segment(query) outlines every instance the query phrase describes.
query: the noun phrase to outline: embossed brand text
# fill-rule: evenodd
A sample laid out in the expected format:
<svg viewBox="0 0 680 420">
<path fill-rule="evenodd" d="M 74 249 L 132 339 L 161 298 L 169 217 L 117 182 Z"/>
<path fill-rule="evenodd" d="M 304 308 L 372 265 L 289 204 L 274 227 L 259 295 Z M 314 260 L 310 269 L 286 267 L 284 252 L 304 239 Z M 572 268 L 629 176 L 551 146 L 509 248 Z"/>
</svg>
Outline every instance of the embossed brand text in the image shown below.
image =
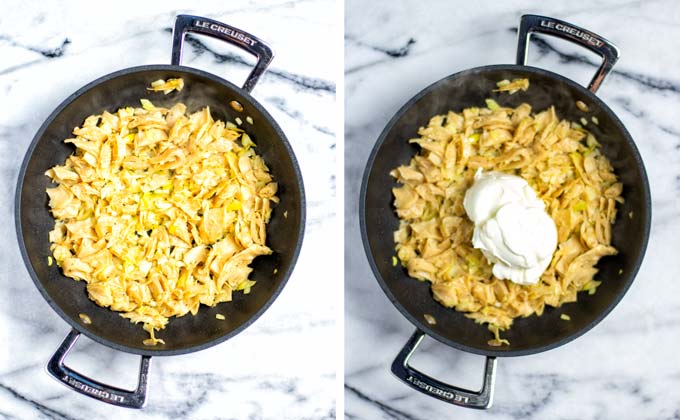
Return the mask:
<svg viewBox="0 0 680 420">
<path fill-rule="evenodd" d="M 253 46 L 258 42 L 246 35 L 230 28 L 225 27 L 221 25 L 209 22 L 198 20 L 194 20 L 194 26 L 198 27 L 205 28 L 221 33 L 245 43 L 251 46 Z"/>
<path fill-rule="evenodd" d="M 462 396 L 449 391 L 442 390 L 419 380 L 410 375 L 407 379 L 407 381 L 424 390 L 430 393 L 444 398 L 450 400 L 454 401 L 467 403 L 469 401 L 469 397 Z"/>
<path fill-rule="evenodd" d="M 591 35 L 585 32 L 561 23 L 557 23 L 552 21 L 541 20 L 540 24 L 542 27 L 551 28 L 561 32 L 565 32 L 582 39 L 592 45 L 599 47 L 604 43 Z"/>
<path fill-rule="evenodd" d="M 112 394 L 106 391 L 99 390 L 83 383 L 73 378 L 67 377 L 67 382 L 72 386 L 88 394 L 94 395 L 102 399 L 111 401 L 116 402 L 122 403 L 126 400 L 124 396 Z"/>
</svg>

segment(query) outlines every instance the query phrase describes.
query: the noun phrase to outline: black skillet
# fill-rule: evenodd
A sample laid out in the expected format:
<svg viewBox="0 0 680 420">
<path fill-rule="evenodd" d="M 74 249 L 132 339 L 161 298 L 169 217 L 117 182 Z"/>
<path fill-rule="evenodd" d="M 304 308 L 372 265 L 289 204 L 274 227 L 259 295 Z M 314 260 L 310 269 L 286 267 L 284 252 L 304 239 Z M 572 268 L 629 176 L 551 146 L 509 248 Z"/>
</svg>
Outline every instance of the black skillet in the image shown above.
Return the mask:
<svg viewBox="0 0 680 420">
<path fill-rule="evenodd" d="M 189 15 L 178 15 L 173 30 L 172 65 L 149 65 L 124 69 L 95 80 L 68 97 L 48 118 L 36 134 L 27 152 L 20 171 L 16 195 L 16 226 L 21 252 L 29 272 L 41 294 L 58 314 L 71 325 L 72 330 L 48 363 L 48 372 L 62 383 L 78 392 L 111 404 L 132 408 L 140 408 L 146 403 L 147 377 L 151 356 L 177 355 L 202 350 L 231 338 L 253 323 L 271 304 L 282 290 L 294 267 L 302 242 L 305 217 L 305 204 L 302 178 L 295 156 L 282 130 L 265 109 L 249 94 L 273 58 L 272 50 L 259 39 L 243 31 L 213 20 Z M 232 302 L 220 304 L 213 308 L 201 307 L 197 315 L 173 318 L 159 336 L 165 338 L 166 344 L 148 348 L 141 343 L 148 336 L 139 325 L 134 325 L 114 312 L 98 306 L 88 298 L 84 282 L 77 282 L 65 277 L 56 265 L 49 266 L 47 262 L 50 255 L 48 232 L 53 229 L 54 221 L 48 210 L 46 188 L 52 186 L 44 173 L 49 168 L 63 162 L 75 149 L 62 141 L 70 137 L 73 128 L 81 125 L 87 116 L 128 106 L 137 106 L 144 96 L 159 105 L 168 107 L 177 102 L 184 102 L 191 113 L 209 105 L 214 119 L 233 120 L 238 116 L 243 122 L 279 186 L 280 204 L 274 209 L 267 231 L 267 242 L 274 252 L 271 256 L 259 257 L 253 262 L 254 271 L 250 277 L 258 282 L 249 295 L 235 294 Z M 142 356 L 138 385 L 135 391 L 119 389 L 91 379 L 67 367 L 64 363 L 65 357 L 81 333 L 102 344 L 114 349 Z M 256 56 L 257 63 L 242 88 L 210 73 L 180 65 L 184 37 L 187 32 L 196 32 L 233 44 Z M 167 95 L 147 92 L 146 88 L 155 79 L 184 78 L 184 90 Z M 78 317 L 83 312 L 93 321 L 88 326 Z M 225 314 L 226 321 L 215 319 L 217 313 Z M 241 106 L 230 106 L 230 101 L 237 101 Z M 252 125 L 246 123 L 247 115 L 253 119 Z"/>
<path fill-rule="evenodd" d="M 650 194 L 645 168 L 632 138 L 622 123 L 607 105 L 594 94 L 618 58 L 618 49 L 607 40 L 591 32 L 559 20 L 533 15 L 526 15 L 521 17 L 516 65 L 496 65 L 473 68 L 451 75 L 427 87 L 401 108 L 384 129 L 370 155 L 363 178 L 360 201 L 360 219 L 362 238 L 371 268 L 388 298 L 405 317 L 416 326 L 416 331 L 393 362 L 391 369 L 396 376 L 414 389 L 446 402 L 472 408 L 486 408 L 491 407 L 497 357 L 529 355 L 552 349 L 568 342 L 590 330 L 610 312 L 628 290 L 641 264 L 648 240 L 651 218 Z M 461 313 L 444 307 L 433 299 L 428 282 L 419 282 L 409 277 L 404 269 L 392 265 L 391 260 L 395 254 L 392 233 L 398 228 L 398 220 L 394 212 L 391 189 L 397 185 L 389 174 L 390 170 L 409 161 L 418 151 L 417 146 L 408 144 L 407 140 L 415 136 L 418 127 L 426 125 L 431 116 L 484 104 L 484 98 L 493 98 L 504 106 L 516 106 L 525 101 L 537 111 L 554 105 L 560 118 L 578 121 L 583 117 L 589 120 L 594 116 L 599 120 L 599 125 L 591 123 L 587 126 L 602 144 L 601 150 L 610 160 L 624 187 L 625 203 L 619 207 L 619 215 L 612 231 L 612 243 L 620 252 L 616 256 L 604 258 L 599 264 L 598 279 L 603 280 L 595 295 L 580 294 L 577 303 L 564 305 L 560 308 L 548 308 L 541 317 L 533 316 L 516 320 L 512 328 L 502 334 L 511 342 L 510 346 L 494 347 L 488 345 L 489 333 L 485 326 L 476 324 Z M 407 362 L 426 334 L 456 349 L 487 356 L 482 390 L 475 392 L 446 384 L 411 367 Z M 587 89 L 558 74 L 525 65 L 530 32 L 537 32 L 562 38 L 580 45 L 600 55 L 603 62 Z M 512 95 L 491 93 L 499 80 L 529 77 L 530 89 Z M 580 111 L 575 104 L 579 99 L 591 108 L 587 113 Z M 436 319 L 436 325 L 429 325 L 423 315 L 430 314 Z M 560 319 L 562 312 L 572 317 L 568 323 Z"/>
</svg>

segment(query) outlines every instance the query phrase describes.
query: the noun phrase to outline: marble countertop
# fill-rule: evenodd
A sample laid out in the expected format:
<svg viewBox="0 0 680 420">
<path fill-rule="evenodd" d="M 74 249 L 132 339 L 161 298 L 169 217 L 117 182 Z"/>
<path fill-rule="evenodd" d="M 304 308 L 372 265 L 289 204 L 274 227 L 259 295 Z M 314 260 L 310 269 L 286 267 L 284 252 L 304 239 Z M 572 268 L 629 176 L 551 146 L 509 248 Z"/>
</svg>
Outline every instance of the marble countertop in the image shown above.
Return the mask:
<svg viewBox="0 0 680 420">
<path fill-rule="evenodd" d="M 346 418 L 415 420 L 438 418 L 475 419 L 680 419 L 680 364 L 676 363 L 680 340 L 680 269 L 676 252 L 680 247 L 680 208 L 677 204 L 680 193 L 680 73 L 680 51 L 669 43 L 680 38 L 680 6 L 674 1 L 620 2 L 609 0 L 578 0 L 567 2 L 508 1 L 449 2 L 387 1 L 364 2 L 349 0 L 346 5 L 345 63 L 346 129 L 345 161 L 346 319 L 345 404 Z M 433 82 L 459 70 L 489 64 L 514 62 L 518 19 L 524 13 L 542 14 L 572 22 L 604 36 L 618 45 L 623 56 L 598 93 L 626 125 L 638 145 L 647 168 L 653 200 L 653 225 L 646 257 L 637 278 L 625 298 L 604 321 L 582 337 L 558 349 L 532 356 L 498 360 L 494 408 L 484 412 L 462 409 L 431 399 L 398 382 L 389 371 L 389 365 L 415 328 L 391 305 L 371 273 L 361 243 L 357 212 L 361 178 L 371 148 L 387 122 L 408 99 Z M 414 357 L 413 365 L 441 379 L 474 389 L 481 385 L 483 358 L 453 350 L 428 337 Z M 544 36 L 545 43 L 530 45 L 529 64 L 561 73 L 585 85 L 594 72 L 596 57 L 567 43 Z"/>
<path fill-rule="evenodd" d="M 341 275 L 318 276 L 319 261 L 332 273 L 341 273 L 340 262 L 327 261 L 328 252 L 343 252 L 327 242 L 329 231 L 335 232 L 336 79 L 338 60 L 325 45 L 336 41 L 340 28 L 332 12 L 336 4 L 331 0 L 289 1 L 236 1 L 224 2 L 170 0 L 161 2 L 117 1 L 109 7 L 91 2 L 29 2 L 3 0 L 0 4 L 0 186 L 0 279 L 0 419 L 311 419 L 335 418 L 336 360 L 340 347 L 336 324 L 339 302 L 308 298 L 312 295 L 341 294 Z M 150 375 L 150 392 L 147 406 L 141 411 L 116 408 L 79 395 L 54 381 L 45 373 L 45 364 L 70 329 L 45 302 L 33 284 L 19 254 L 13 219 L 14 193 L 20 163 L 38 127 L 62 100 L 93 79 L 123 68 L 146 64 L 169 63 L 174 16 L 180 13 L 202 15 L 239 27 L 271 43 L 277 57 L 252 94 L 273 115 L 285 132 L 299 160 L 307 194 L 307 224 L 304 244 L 296 268 L 285 289 L 269 310 L 248 329 L 227 342 L 204 351 L 183 356 L 154 358 Z M 116 386 L 132 388 L 135 384 L 139 357 L 117 352 L 82 337 L 67 359 L 71 366 Z M 185 53 L 183 64 L 216 73 L 236 82 L 244 80 L 250 68 L 238 58 L 244 55 L 211 39 L 196 37 Z M 309 59 L 309 51 L 315 51 L 315 60 Z"/>
</svg>

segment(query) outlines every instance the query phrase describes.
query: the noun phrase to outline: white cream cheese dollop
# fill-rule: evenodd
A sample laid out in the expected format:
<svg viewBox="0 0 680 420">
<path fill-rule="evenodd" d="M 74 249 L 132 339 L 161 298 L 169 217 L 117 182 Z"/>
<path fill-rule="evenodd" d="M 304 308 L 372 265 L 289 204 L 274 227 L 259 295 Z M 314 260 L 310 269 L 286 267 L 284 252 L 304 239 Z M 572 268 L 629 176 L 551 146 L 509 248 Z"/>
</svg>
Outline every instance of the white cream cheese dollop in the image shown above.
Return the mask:
<svg viewBox="0 0 680 420">
<path fill-rule="evenodd" d="M 464 207 L 468 216 L 475 224 L 472 243 L 474 247 L 480 249 L 492 266 L 493 275 L 500 279 L 508 279 L 518 284 L 529 285 L 537 283 L 541 275 L 549 265 L 557 245 L 557 233 L 555 223 L 545 211 L 545 204 L 537 197 L 535 192 L 523 178 L 498 172 L 483 172 L 480 168 L 475 175 L 475 182 L 467 191 L 464 198 Z"/>
</svg>

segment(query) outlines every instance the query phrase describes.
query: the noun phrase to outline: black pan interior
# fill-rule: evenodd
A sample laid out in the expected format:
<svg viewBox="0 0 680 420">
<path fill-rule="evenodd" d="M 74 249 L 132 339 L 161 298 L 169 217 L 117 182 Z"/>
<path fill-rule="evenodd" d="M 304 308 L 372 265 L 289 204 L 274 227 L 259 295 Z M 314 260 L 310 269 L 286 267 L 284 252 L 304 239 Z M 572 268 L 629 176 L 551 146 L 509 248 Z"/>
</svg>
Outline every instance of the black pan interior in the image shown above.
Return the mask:
<svg viewBox="0 0 680 420">
<path fill-rule="evenodd" d="M 37 286 L 54 309 L 72 325 L 92 338 L 114 348 L 138 354 L 167 355 L 199 350 L 227 339 L 245 328 L 265 310 L 278 294 L 288 278 L 297 258 L 302 239 L 305 215 L 303 185 L 295 157 L 283 133 L 268 113 L 251 97 L 229 82 L 203 71 L 179 66 L 157 65 L 127 69 L 98 79 L 72 95 L 51 115 L 36 135 L 23 164 L 17 192 L 17 228 L 24 258 Z M 233 302 L 222 303 L 213 308 L 202 306 L 197 315 L 171 319 L 166 328 L 156 335 L 167 343 L 153 347 L 144 346 L 141 341 L 148 336 L 139 325 L 134 325 L 114 312 L 97 306 L 88 299 L 84 282 L 76 282 L 64 276 L 56 265 L 48 266 L 46 258 L 50 255 L 48 233 L 53 227 L 54 221 L 48 210 L 46 188 L 53 186 L 44 174 L 47 169 L 62 162 L 75 151 L 73 146 L 62 141 L 70 137 L 74 127 L 81 125 L 87 116 L 128 106 L 139 106 L 139 98 L 148 98 L 156 105 L 168 107 L 179 101 L 186 104 L 190 113 L 209 105 L 214 119 L 231 120 L 240 117 L 279 185 L 280 204 L 274 209 L 267 231 L 267 243 L 274 251 L 273 255 L 258 258 L 253 262 L 254 272 L 250 277 L 258 282 L 248 296 L 235 291 Z M 151 81 L 181 76 L 185 83 L 184 90 L 167 95 L 145 91 Z M 228 105 L 231 100 L 238 100 L 244 107 L 243 112 L 236 112 Z M 80 313 L 88 314 L 92 321 L 91 325 L 84 325 L 79 318 Z M 225 321 L 214 318 L 217 312 L 226 315 Z M 246 123 L 246 116 L 252 116 L 254 125 Z"/>
<path fill-rule="evenodd" d="M 551 72 L 524 66 L 507 65 L 475 68 L 448 77 L 427 88 L 403 107 L 384 130 L 369 159 L 363 181 L 360 212 L 362 236 L 372 269 L 386 294 L 400 311 L 419 328 L 446 344 L 474 353 L 501 356 L 514 356 L 540 352 L 564 343 L 580 335 L 595 325 L 618 303 L 632 282 L 641 262 L 647 243 L 651 216 L 649 188 L 643 164 L 631 137 L 610 109 L 594 95 L 574 82 Z M 619 215 L 612 232 L 613 244 L 620 252 L 617 256 L 604 258 L 600 263 L 597 278 L 604 281 L 593 296 L 580 293 L 578 302 L 564 305 L 558 309 L 548 308 L 540 318 L 535 316 L 515 320 L 513 328 L 501 335 L 510 341 L 511 346 L 491 347 L 486 343 L 491 336 L 486 327 L 476 324 L 461 313 L 443 307 L 432 298 L 428 282 L 419 282 L 409 277 L 401 266 L 392 266 L 391 259 L 395 254 L 392 233 L 398 228 L 398 220 L 394 212 L 391 189 L 397 185 L 389 174 L 390 170 L 409 161 L 420 150 L 417 146 L 408 144 L 407 139 L 417 136 L 418 127 L 426 125 L 431 116 L 474 106 L 485 106 L 485 98 L 494 98 L 499 104 L 514 107 L 526 101 L 538 112 L 554 104 L 559 117 L 578 122 L 581 117 L 597 117 L 599 125 L 591 123 L 587 126 L 601 142 L 603 152 L 611 161 L 624 186 L 625 203 L 619 207 Z M 492 93 L 498 81 L 525 77 L 530 78 L 530 89 L 513 95 Z M 575 106 L 577 99 L 589 105 L 591 111 L 585 114 Z M 432 314 L 438 322 L 433 326 L 426 324 L 423 314 Z M 572 317 L 570 322 L 559 319 L 562 312 Z"/>
</svg>

